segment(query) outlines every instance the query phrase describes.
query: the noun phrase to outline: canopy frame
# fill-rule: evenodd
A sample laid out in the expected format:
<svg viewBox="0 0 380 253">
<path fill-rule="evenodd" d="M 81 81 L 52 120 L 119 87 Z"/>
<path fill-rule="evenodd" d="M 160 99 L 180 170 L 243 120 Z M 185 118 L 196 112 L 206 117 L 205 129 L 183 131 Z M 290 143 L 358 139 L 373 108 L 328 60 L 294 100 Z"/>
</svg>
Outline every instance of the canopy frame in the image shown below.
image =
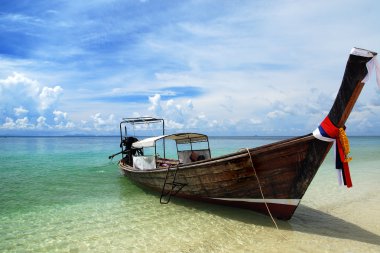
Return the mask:
<svg viewBox="0 0 380 253">
<path fill-rule="evenodd" d="M 208 139 L 208 136 L 203 134 L 197 133 L 178 133 L 176 134 L 164 135 L 147 138 L 140 141 L 135 142 L 132 144 L 132 148 L 138 149 L 143 148 L 147 148 L 154 147 L 155 149 L 155 154 L 157 153 L 156 144 L 157 141 L 162 140 L 164 141 L 164 145 L 163 152 L 164 158 L 166 158 L 165 145 L 165 139 L 167 139 L 174 140 L 176 143 L 177 155 L 179 151 L 178 146 L 178 144 L 190 144 L 190 149 L 192 152 L 193 148 L 193 143 L 206 142 L 207 142 L 207 148 L 210 153 L 210 147 Z"/>
<path fill-rule="evenodd" d="M 121 145 L 120 143 L 122 158 L 124 158 L 125 154 L 125 148 L 123 144 L 122 146 L 123 140 L 123 138 L 125 138 L 128 136 L 127 125 L 132 125 L 133 129 L 135 125 L 161 123 L 162 125 L 162 135 L 165 135 L 165 124 L 164 119 L 160 118 L 148 117 L 137 117 L 133 118 L 123 118 L 119 125 L 120 133 L 120 137 Z M 163 146 L 164 150 L 164 154 L 165 152 L 165 142 Z M 124 136 L 123 133 L 123 129 L 124 131 Z"/>
</svg>

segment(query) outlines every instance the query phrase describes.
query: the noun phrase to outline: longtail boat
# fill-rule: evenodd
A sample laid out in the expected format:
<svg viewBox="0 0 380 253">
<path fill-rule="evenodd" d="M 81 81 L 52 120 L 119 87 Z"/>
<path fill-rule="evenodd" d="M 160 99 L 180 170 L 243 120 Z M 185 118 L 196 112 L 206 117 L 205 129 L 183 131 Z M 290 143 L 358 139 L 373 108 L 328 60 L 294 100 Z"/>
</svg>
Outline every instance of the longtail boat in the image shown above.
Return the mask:
<svg viewBox="0 0 380 253">
<path fill-rule="evenodd" d="M 138 185 L 152 190 L 161 194 L 160 203 L 168 203 L 172 196 L 213 203 L 250 209 L 259 212 L 270 215 L 279 219 L 287 220 L 291 218 L 323 161 L 335 142 L 337 151 L 337 168 L 342 170 L 341 174 L 344 182 L 348 188 L 352 186 L 348 165 L 349 160 L 347 142 L 344 130 L 346 121 L 349 116 L 369 74 L 368 66 L 375 61 L 377 53 L 353 47 L 349 56 L 340 89 L 328 115 L 313 133 L 280 141 L 255 148 L 243 149 L 233 153 L 217 157 L 211 157 L 210 146 L 206 135 L 195 133 L 181 133 L 165 135 L 164 120 L 152 117 L 126 118 L 120 122 L 120 143 L 122 158 L 118 164 L 122 173 Z M 141 140 L 128 135 L 126 125 L 150 124 L 153 123 L 162 124 L 162 135 Z M 177 149 L 175 158 L 167 156 L 169 141 L 174 142 Z"/>
</svg>

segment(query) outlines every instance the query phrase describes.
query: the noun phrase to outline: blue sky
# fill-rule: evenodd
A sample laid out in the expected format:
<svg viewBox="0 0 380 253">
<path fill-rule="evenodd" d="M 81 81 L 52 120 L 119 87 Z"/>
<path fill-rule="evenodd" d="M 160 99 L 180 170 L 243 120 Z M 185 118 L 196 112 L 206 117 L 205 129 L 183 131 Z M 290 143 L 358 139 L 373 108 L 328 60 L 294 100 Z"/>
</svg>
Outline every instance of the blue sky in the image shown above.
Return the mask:
<svg viewBox="0 0 380 253">
<path fill-rule="evenodd" d="M 339 87 L 349 52 L 354 46 L 380 52 L 380 1 L 205 1 L 136 1 L 99 0 L 89 1 L 12 1 L 0 0 L 0 135 L 58 135 L 81 134 L 108 135 L 118 133 L 118 123 L 122 117 L 147 116 L 164 117 L 169 132 L 196 131 L 214 135 L 298 135 L 310 133 L 328 113 Z M 347 123 L 349 135 L 380 135 L 380 90 L 373 75 L 366 85 Z"/>
</svg>

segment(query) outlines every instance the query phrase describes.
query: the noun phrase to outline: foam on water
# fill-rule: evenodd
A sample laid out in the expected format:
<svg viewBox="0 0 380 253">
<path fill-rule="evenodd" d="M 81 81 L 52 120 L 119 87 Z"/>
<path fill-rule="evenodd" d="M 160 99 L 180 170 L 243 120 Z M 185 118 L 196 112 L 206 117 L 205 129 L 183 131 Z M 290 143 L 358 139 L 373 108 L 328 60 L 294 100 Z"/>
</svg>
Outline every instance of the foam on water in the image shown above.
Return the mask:
<svg viewBox="0 0 380 253">
<path fill-rule="evenodd" d="M 250 211 L 176 199 L 167 205 L 160 205 L 158 195 L 142 190 L 133 184 L 126 178 L 120 176 L 116 165 L 107 161 L 108 154 L 114 153 L 118 138 L 0 138 L 0 181 L 0 252 L 257 252 L 380 252 L 380 217 L 379 196 L 376 192 L 380 176 L 380 138 L 351 138 L 354 159 L 351 165 L 354 187 L 348 190 L 337 185 L 336 174 L 333 167 L 333 156 L 329 155 L 311 184 L 293 218 L 289 222 L 277 221 L 280 230 L 276 230 L 271 220 L 267 217 Z M 220 154 L 232 151 L 242 147 L 256 146 L 273 141 L 273 139 L 237 138 L 213 138 L 210 145 Z"/>
</svg>

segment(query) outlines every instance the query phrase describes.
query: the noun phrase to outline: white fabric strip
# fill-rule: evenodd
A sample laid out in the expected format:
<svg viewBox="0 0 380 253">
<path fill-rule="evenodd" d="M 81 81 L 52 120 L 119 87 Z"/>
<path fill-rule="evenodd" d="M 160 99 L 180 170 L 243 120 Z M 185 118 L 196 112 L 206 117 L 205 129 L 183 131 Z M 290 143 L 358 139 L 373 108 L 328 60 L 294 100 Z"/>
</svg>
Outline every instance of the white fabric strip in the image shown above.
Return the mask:
<svg viewBox="0 0 380 253">
<path fill-rule="evenodd" d="M 368 72 L 364 79 L 361 81 L 364 83 L 366 83 L 369 79 L 372 74 L 373 70 L 375 70 L 377 86 L 378 85 L 380 89 L 380 65 L 377 59 L 377 56 L 375 56 L 366 64 Z"/>
<path fill-rule="evenodd" d="M 334 142 L 335 140 L 335 139 L 322 136 L 322 134 L 320 132 L 319 128 L 316 128 L 313 132 L 313 136 L 318 139 L 323 141 L 330 142 Z"/>
<path fill-rule="evenodd" d="M 368 72 L 364 79 L 361 81 L 364 83 L 366 83 L 369 79 L 372 74 L 373 69 L 375 68 L 376 77 L 376 81 L 380 89 L 380 65 L 377 59 L 377 57 L 374 53 L 364 49 L 356 48 L 352 48 L 350 54 L 353 55 L 364 57 L 372 57 L 372 59 L 366 64 Z"/>
<path fill-rule="evenodd" d="M 340 169 L 336 169 L 337 173 L 338 180 L 339 186 L 342 186 L 343 185 L 343 181 L 342 170 Z"/>
<path fill-rule="evenodd" d="M 259 199 L 241 198 L 212 198 L 218 200 L 241 202 L 258 203 L 281 204 L 286 205 L 292 205 L 296 206 L 300 203 L 300 199 Z"/>
<path fill-rule="evenodd" d="M 373 53 L 369 51 L 364 49 L 357 48 L 353 47 L 355 48 L 352 48 L 350 54 L 353 55 L 364 57 L 373 57 L 374 55 Z"/>
</svg>

